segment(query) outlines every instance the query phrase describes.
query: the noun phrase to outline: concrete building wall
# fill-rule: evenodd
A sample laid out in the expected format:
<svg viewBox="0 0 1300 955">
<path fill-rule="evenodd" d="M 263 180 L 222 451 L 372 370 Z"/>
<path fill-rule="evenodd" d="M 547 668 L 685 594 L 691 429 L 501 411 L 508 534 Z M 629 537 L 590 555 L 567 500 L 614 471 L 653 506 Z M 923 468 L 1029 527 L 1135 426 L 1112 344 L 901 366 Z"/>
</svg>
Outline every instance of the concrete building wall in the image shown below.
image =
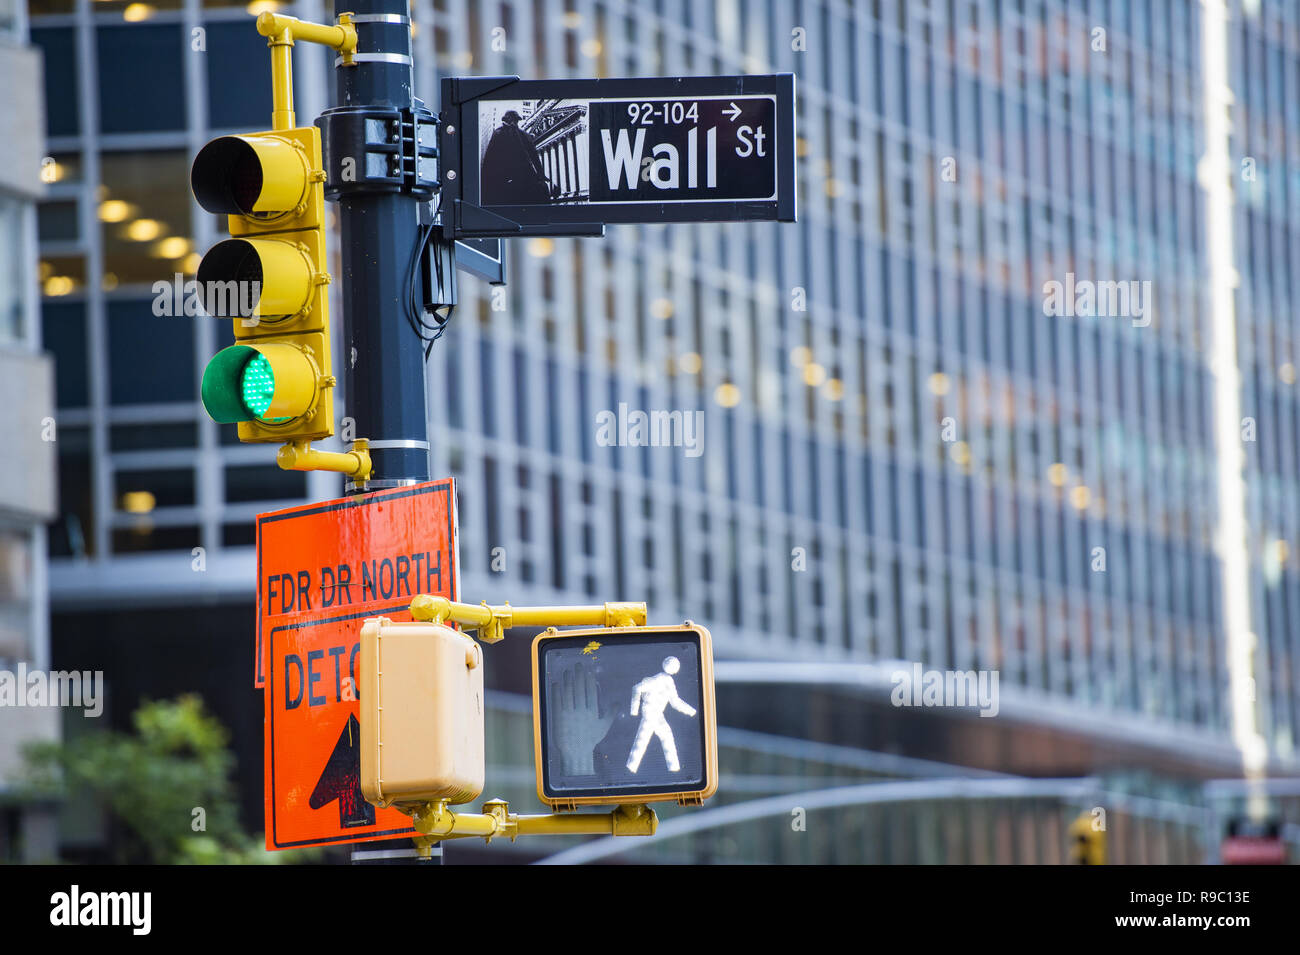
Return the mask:
<svg viewBox="0 0 1300 955">
<path fill-rule="evenodd" d="M 0 669 L 12 674 L 19 663 L 34 669 L 48 667 L 48 589 L 45 523 L 57 515 L 55 407 L 52 358 L 41 353 L 38 303 L 36 202 L 45 196 L 44 166 L 45 130 L 42 53 L 29 44 L 24 5 L 7 0 L 0 7 L 0 85 L 6 104 L 0 112 L 0 444 L 5 462 L 0 480 Z M 56 741 L 60 735 L 60 711 L 56 708 L 20 708 L 0 705 L 0 861 L 53 861 L 57 848 L 54 807 L 28 800 L 21 791 L 24 749 L 30 743 Z"/>
</svg>

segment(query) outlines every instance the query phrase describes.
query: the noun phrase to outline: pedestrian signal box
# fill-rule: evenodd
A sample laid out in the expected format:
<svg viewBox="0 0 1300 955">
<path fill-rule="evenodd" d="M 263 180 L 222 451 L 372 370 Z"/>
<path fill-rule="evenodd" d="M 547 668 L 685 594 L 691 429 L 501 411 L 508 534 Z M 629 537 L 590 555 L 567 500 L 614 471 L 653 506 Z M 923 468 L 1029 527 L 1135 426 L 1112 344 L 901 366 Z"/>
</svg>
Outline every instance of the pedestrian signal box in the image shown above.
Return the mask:
<svg viewBox="0 0 1300 955">
<path fill-rule="evenodd" d="M 705 628 L 689 623 L 675 627 L 638 627 L 544 632 L 534 640 L 532 652 L 535 760 L 540 801 L 557 810 L 597 804 L 668 801 L 699 805 L 717 789 L 716 725 L 711 636 Z"/>
<path fill-rule="evenodd" d="M 478 643 L 461 632 L 437 623 L 394 622 L 381 617 L 367 620 L 361 630 L 359 658 L 360 682 L 360 787 L 365 800 L 379 807 L 446 799 L 451 804 L 467 803 L 481 795 L 485 778 L 482 653 Z"/>
</svg>

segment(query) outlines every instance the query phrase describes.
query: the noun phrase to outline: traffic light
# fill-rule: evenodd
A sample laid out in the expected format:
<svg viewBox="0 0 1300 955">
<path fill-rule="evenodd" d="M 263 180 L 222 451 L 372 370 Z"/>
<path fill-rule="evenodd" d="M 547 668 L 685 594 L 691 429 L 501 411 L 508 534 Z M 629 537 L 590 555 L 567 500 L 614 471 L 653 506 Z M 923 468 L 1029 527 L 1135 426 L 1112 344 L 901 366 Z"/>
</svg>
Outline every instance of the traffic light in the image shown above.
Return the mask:
<svg viewBox="0 0 1300 955">
<path fill-rule="evenodd" d="M 331 373 L 322 159 L 320 132 L 315 126 L 220 137 L 203 146 L 192 165 L 191 184 L 198 203 L 209 212 L 227 215 L 231 237 L 214 245 L 200 262 L 196 277 L 207 313 L 234 320 L 235 344 L 218 352 L 205 368 L 200 391 L 205 409 L 215 422 L 237 423 L 241 442 L 277 442 L 328 437 L 333 434 L 333 377 Z"/>
<path fill-rule="evenodd" d="M 532 650 L 535 754 L 539 798 L 554 809 L 571 809 L 579 805 L 640 803 L 674 800 L 687 805 L 699 804 L 717 789 L 716 725 L 711 640 L 707 629 L 690 623 L 675 627 L 628 627 L 544 632 L 535 639 Z"/>
<path fill-rule="evenodd" d="M 366 620 L 362 628 L 359 653 L 360 757 L 361 790 L 366 800 L 380 807 L 445 799 L 452 804 L 466 803 L 481 794 L 485 779 L 482 652 L 478 644 L 463 633 L 438 623 L 396 622 L 380 617 Z"/>
<path fill-rule="evenodd" d="M 1070 850 L 1070 864 L 1089 865 L 1106 865 L 1106 830 L 1099 828 L 1100 822 L 1092 813 L 1083 813 L 1076 818 L 1069 828 Z"/>
</svg>

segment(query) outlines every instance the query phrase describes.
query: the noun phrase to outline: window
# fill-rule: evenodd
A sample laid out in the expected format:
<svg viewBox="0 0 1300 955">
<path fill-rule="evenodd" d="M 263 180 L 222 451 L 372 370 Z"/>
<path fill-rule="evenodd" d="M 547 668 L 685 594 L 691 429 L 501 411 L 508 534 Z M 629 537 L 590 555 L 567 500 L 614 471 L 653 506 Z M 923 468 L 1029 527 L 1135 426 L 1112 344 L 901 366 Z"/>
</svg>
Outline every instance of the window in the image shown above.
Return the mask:
<svg viewBox="0 0 1300 955">
<path fill-rule="evenodd" d="M 204 58 L 207 69 L 208 123 L 214 129 L 230 128 L 261 129 L 268 125 L 272 108 L 271 95 L 270 60 L 265 38 L 259 35 L 248 22 L 237 20 L 229 22 L 207 22 L 204 27 L 206 52 Z M 299 44 L 294 51 L 295 59 L 312 48 L 312 44 Z M 231 69 L 231 63 L 246 64 L 247 68 Z M 259 63 L 264 65 L 263 69 L 254 68 Z M 309 122 L 300 116 L 300 122 Z"/>
<path fill-rule="evenodd" d="M 102 133 L 121 133 L 185 129 L 187 121 L 182 51 L 189 49 L 178 25 L 101 26 L 96 32 L 99 80 L 99 120 Z M 62 91 L 46 100 L 53 104 L 66 103 L 69 97 Z M 47 55 L 46 62 L 71 62 L 73 50 L 67 49 L 67 59 L 53 60 Z M 51 117 L 60 111 L 49 109 Z"/>
<path fill-rule="evenodd" d="M 101 158 L 102 185 L 99 192 L 97 214 L 101 224 L 104 249 L 104 283 L 106 291 L 134 284 L 151 285 L 159 280 L 171 282 L 176 272 L 194 274 L 199 257 L 193 246 L 189 181 L 189 157 L 181 151 L 104 153 Z M 152 315 L 147 302 L 145 312 Z"/>
<path fill-rule="evenodd" d="M 153 315 L 150 299 L 126 299 L 108 302 L 107 317 L 109 348 L 109 401 L 116 405 L 164 402 L 194 402 L 198 396 L 193 335 L 195 318 L 189 317 L 160 317 Z"/>
<path fill-rule="evenodd" d="M 75 31 L 69 27 L 32 29 L 31 42 L 42 49 L 44 57 L 44 85 L 47 131 L 50 136 L 73 135 L 79 133 L 79 81 L 80 59 L 77 54 Z M 59 69 L 49 69 L 47 64 L 61 64 Z"/>
<path fill-rule="evenodd" d="M 0 660 L 29 659 L 31 652 L 27 635 L 32 629 L 33 598 L 32 587 L 34 558 L 32 532 L 28 529 L 0 527 Z"/>
<path fill-rule="evenodd" d="M 83 408 L 88 405 L 88 380 L 86 312 L 84 303 L 46 300 L 42 309 L 42 340 L 44 347 L 53 353 L 55 366 L 56 401 L 58 409 Z M 64 436 L 60 433 L 60 448 L 62 451 Z"/>
<path fill-rule="evenodd" d="M 26 202 L 0 194 L 0 344 L 20 342 L 26 338 L 25 317 L 31 281 L 26 259 L 29 247 L 26 223 Z"/>
</svg>

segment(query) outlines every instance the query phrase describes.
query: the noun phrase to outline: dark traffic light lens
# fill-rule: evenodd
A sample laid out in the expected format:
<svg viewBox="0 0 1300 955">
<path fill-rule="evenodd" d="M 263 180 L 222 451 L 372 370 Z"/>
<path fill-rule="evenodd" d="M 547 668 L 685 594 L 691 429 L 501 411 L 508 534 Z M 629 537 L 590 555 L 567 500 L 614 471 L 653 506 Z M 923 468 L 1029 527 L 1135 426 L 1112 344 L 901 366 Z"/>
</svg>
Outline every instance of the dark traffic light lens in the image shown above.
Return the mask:
<svg viewBox="0 0 1300 955">
<path fill-rule="evenodd" d="M 232 317 L 247 318 L 254 315 L 263 293 L 264 268 L 256 246 L 250 241 L 239 239 L 228 239 L 217 243 L 201 260 L 195 277 L 205 294 L 204 310 L 215 317 Z"/>
<path fill-rule="evenodd" d="M 228 136 L 219 138 L 207 144 L 196 157 L 192 167 L 191 179 L 192 189 L 201 206 L 209 212 L 232 215 L 251 215 L 263 188 L 263 172 L 260 159 L 251 145 L 239 137 Z"/>
</svg>

